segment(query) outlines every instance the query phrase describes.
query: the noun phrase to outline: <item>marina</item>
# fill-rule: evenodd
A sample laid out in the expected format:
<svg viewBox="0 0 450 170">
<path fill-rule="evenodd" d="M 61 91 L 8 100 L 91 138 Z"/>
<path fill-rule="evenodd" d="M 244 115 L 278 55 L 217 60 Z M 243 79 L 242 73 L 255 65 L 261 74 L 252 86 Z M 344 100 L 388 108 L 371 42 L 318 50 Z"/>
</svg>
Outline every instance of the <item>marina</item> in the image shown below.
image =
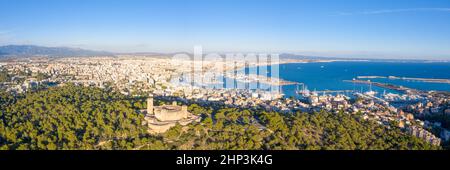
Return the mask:
<svg viewBox="0 0 450 170">
<path fill-rule="evenodd" d="M 450 84 L 450 79 L 445 79 L 427 78 L 416 78 L 406 77 L 388 76 L 357 76 L 358 79 L 385 79 L 400 80 L 415 81 L 419 81 L 433 83 L 446 83 Z"/>
</svg>

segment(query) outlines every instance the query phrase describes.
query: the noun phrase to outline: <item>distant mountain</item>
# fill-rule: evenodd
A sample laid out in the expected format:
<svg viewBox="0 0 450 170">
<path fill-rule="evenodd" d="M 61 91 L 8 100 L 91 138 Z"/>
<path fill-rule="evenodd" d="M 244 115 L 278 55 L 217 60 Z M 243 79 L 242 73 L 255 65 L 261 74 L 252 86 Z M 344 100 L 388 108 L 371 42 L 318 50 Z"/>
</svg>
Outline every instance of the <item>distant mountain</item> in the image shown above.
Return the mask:
<svg viewBox="0 0 450 170">
<path fill-rule="evenodd" d="M 283 53 L 281 54 L 280 55 L 280 59 L 285 60 L 294 60 L 298 59 L 309 60 L 344 60 L 363 61 L 382 62 L 450 62 L 450 60 L 444 60 L 446 59 L 441 60 L 437 60 L 419 59 L 394 59 L 388 58 L 384 59 L 380 58 L 367 58 L 359 57 L 361 58 L 351 57 L 336 57 L 316 56 L 312 56 L 297 54 Z"/>
<path fill-rule="evenodd" d="M 303 55 L 295 54 L 284 53 L 280 54 L 280 59 L 290 60 L 291 59 L 296 59 L 313 60 L 366 60 L 368 59 L 358 58 L 352 58 L 338 57 L 334 57 L 316 56 Z"/>
<path fill-rule="evenodd" d="M 15 56 L 19 57 L 24 56 L 48 56 L 55 57 L 78 56 L 101 56 L 112 55 L 112 53 L 101 51 L 95 51 L 82 49 L 78 48 L 58 47 L 46 47 L 30 45 L 8 45 L 6 46 L 0 46 L 0 56 Z"/>
</svg>

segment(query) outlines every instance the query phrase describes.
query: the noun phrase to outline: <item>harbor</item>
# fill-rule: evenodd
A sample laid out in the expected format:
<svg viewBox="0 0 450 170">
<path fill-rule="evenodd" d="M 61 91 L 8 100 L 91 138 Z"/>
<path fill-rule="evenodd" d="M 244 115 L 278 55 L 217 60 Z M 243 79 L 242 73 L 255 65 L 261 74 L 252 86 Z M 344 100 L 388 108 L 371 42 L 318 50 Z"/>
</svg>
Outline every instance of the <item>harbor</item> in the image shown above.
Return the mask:
<svg viewBox="0 0 450 170">
<path fill-rule="evenodd" d="M 399 86 L 391 84 L 377 82 L 373 82 L 369 80 L 362 80 L 355 79 L 351 80 L 343 80 L 344 82 L 348 82 L 362 84 L 374 85 L 375 86 L 387 89 L 398 91 L 406 93 L 410 93 L 417 92 L 417 90 L 401 86 Z"/>
<path fill-rule="evenodd" d="M 389 76 L 357 76 L 358 79 L 384 79 L 399 80 L 416 81 L 426 82 L 431 83 L 446 83 L 450 84 L 450 79 L 445 79 L 427 78 L 415 78 L 407 77 Z"/>
</svg>

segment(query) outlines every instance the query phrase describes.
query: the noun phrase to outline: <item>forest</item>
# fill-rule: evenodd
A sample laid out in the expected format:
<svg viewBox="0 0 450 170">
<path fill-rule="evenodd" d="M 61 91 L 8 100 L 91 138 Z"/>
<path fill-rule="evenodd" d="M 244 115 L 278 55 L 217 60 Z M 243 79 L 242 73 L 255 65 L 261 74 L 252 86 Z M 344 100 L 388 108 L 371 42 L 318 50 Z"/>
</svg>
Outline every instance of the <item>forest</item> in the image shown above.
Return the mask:
<svg viewBox="0 0 450 170">
<path fill-rule="evenodd" d="M 152 135 L 147 132 L 147 127 L 143 125 L 144 115 L 139 113 L 140 109 L 146 108 L 145 98 L 127 96 L 110 90 L 93 87 L 85 87 L 69 84 L 61 87 L 55 87 L 19 95 L 12 95 L 4 91 L 0 91 L 0 149 L 5 150 L 168 150 L 174 149 L 179 150 L 189 149 L 200 150 L 407 150 L 411 149 L 418 150 L 442 149 L 441 147 L 433 146 L 418 138 L 408 135 L 394 126 L 389 127 L 380 125 L 374 122 L 361 119 L 357 114 L 353 115 L 340 112 L 336 113 L 323 112 L 286 114 L 237 108 L 214 108 L 190 102 L 189 111 L 203 118 L 200 122 L 184 126 L 178 125 L 172 128 L 164 134 Z M 157 101 L 158 104 L 166 101 Z"/>
</svg>

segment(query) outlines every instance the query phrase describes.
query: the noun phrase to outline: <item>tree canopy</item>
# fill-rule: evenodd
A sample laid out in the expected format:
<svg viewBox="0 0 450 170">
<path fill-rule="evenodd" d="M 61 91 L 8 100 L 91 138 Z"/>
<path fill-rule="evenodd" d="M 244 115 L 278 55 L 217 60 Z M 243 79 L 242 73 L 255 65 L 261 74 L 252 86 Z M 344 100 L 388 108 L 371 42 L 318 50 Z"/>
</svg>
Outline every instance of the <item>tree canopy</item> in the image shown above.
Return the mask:
<svg viewBox="0 0 450 170">
<path fill-rule="evenodd" d="M 191 104 L 188 109 L 194 114 L 203 116 L 201 122 L 190 124 L 186 126 L 177 125 L 164 134 L 154 135 L 147 134 L 147 127 L 141 124 L 145 117 L 137 111 L 146 107 L 145 99 L 126 96 L 112 91 L 98 88 L 68 85 L 63 87 L 54 87 L 14 97 L 5 92 L 0 92 L 0 149 L 146 149 L 253 149 L 257 150 L 266 149 L 304 149 L 309 150 L 322 149 L 326 150 L 343 149 L 441 149 L 422 140 L 407 134 L 394 127 L 389 128 L 371 121 L 362 120 L 360 116 L 342 113 L 330 113 L 326 112 L 285 114 L 276 112 L 254 111 L 236 108 L 214 108 Z"/>
</svg>

